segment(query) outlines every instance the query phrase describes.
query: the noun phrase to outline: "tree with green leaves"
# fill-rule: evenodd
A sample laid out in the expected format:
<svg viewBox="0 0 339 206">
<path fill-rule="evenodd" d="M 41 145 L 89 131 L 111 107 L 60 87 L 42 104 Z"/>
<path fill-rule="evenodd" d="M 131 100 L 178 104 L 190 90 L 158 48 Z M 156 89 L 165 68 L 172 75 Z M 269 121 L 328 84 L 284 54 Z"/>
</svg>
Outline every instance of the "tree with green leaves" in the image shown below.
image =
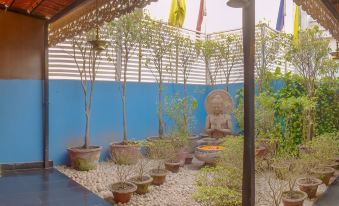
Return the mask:
<svg viewBox="0 0 339 206">
<path fill-rule="evenodd" d="M 288 44 L 286 44 L 286 52 L 285 56 L 286 60 L 292 64 L 297 72 L 301 76 L 303 85 L 304 85 L 309 101 L 315 101 L 316 81 L 320 76 L 322 70 L 327 70 L 328 65 L 327 63 L 329 56 L 329 40 L 325 38 L 322 31 L 316 26 L 302 31 L 299 34 L 299 41 L 294 41 L 292 36 L 290 35 L 288 40 Z M 314 132 L 315 114 L 314 107 L 310 107 L 309 110 L 305 114 L 304 118 L 304 122 L 307 123 L 307 128 L 304 135 L 307 140 L 311 140 L 314 136 Z"/>
<path fill-rule="evenodd" d="M 146 65 L 152 73 L 158 84 L 158 109 L 159 131 L 159 137 L 163 139 L 164 131 L 163 106 L 163 86 L 165 75 L 171 72 L 169 66 L 165 64 L 164 60 L 169 57 L 172 51 L 173 42 L 173 38 L 170 36 L 173 32 L 168 26 L 161 22 L 150 20 L 145 25 L 144 29 L 146 29 L 148 35 L 143 35 L 146 39 L 146 45 L 149 52 L 148 56 L 146 60 Z"/>
<path fill-rule="evenodd" d="M 95 82 L 97 73 L 99 69 L 99 62 L 101 58 L 100 53 L 91 47 L 88 43 L 87 38 L 81 36 L 77 36 L 72 39 L 72 53 L 70 53 L 75 63 L 79 73 L 80 78 L 81 86 L 84 96 L 84 101 L 86 121 L 83 149 L 88 149 L 90 146 L 89 140 L 90 136 L 90 121 L 92 105 L 92 100 Z M 79 56 L 77 53 L 78 51 L 80 54 Z"/>
<path fill-rule="evenodd" d="M 128 64 L 131 56 L 136 53 L 136 49 L 137 49 L 142 38 L 143 30 L 143 23 L 142 19 L 143 15 L 141 12 L 135 12 L 122 16 L 120 18 L 109 23 L 108 29 L 112 47 L 107 53 L 109 60 L 114 64 L 115 68 L 116 81 L 120 82 L 121 90 L 122 111 L 123 117 L 123 143 L 128 145 L 128 135 L 126 115 L 126 90 L 127 82 Z"/>
<path fill-rule="evenodd" d="M 229 82 L 231 73 L 237 61 L 241 61 L 242 53 L 242 48 L 241 39 L 239 35 L 233 34 L 220 34 L 219 38 L 220 38 L 216 45 L 216 66 L 218 71 L 224 76 L 225 80 L 225 86 L 227 92 L 228 90 Z"/>
<path fill-rule="evenodd" d="M 216 41 L 208 39 L 204 40 L 197 40 L 196 43 L 197 55 L 203 57 L 203 60 L 205 64 L 206 70 L 206 83 L 210 83 L 211 85 L 215 85 L 216 83 L 216 79 L 218 72 L 218 70 L 216 69 L 212 71 L 211 64 L 212 64 L 215 57 L 215 50 L 217 46 Z"/>
<path fill-rule="evenodd" d="M 260 33 L 257 34 L 256 39 L 256 47 L 255 64 L 256 76 L 259 92 L 263 92 L 263 91 L 268 89 L 271 85 L 271 81 L 269 81 L 268 76 L 273 66 L 277 61 L 280 52 L 282 47 L 280 46 L 283 40 L 284 40 L 284 36 L 279 33 L 268 28 L 267 24 L 263 23 L 259 23 L 256 28 L 259 28 Z"/>
</svg>

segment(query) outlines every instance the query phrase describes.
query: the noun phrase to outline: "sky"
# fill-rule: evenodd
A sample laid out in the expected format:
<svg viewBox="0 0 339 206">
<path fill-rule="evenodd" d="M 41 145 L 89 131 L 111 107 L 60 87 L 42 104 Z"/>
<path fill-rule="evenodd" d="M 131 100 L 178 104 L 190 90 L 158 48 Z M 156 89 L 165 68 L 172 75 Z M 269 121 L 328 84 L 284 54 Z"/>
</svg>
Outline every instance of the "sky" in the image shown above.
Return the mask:
<svg viewBox="0 0 339 206">
<path fill-rule="evenodd" d="M 202 26 L 202 32 L 210 33 L 223 31 L 235 29 L 240 29 L 242 25 L 242 9 L 237 9 L 229 7 L 226 4 L 227 0 L 206 0 L 207 17 L 205 17 Z M 256 0 L 256 22 L 263 21 L 267 22 L 272 28 L 275 28 L 278 12 L 279 8 L 280 0 Z M 169 13 L 171 0 L 158 0 L 158 2 L 155 2 L 150 5 L 146 7 L 150 14 L 153 18 L 167 22 Z M 195 30 L 197 22 L 198 14 L 199 10 L 200 0 L 186 0 L 186 16 L 183 28 Z M 294 7 L 293 0 L 286 0 L 285 32 L 291 33 L 293 30 L 293 23 Z"/>
</svg>

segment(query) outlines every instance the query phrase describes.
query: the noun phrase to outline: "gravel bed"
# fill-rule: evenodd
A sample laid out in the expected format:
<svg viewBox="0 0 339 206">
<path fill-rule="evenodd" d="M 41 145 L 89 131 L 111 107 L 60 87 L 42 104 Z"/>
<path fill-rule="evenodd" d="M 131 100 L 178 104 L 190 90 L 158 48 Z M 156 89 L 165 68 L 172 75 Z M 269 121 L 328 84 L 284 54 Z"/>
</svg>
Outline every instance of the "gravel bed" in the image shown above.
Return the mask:
<svg viewBox="0 0 339 206">
<path fill-rule="evenodd" d="M 192 195 L 195 191 L 195 174 L 198 172 L 195 167 L 200 165 L 192 165 L 181 167 L 178 173 L 169 173 L 166 178 L 166 182 L 160 186 L 155 186 L 151 185 L 147 194 L 143 195 L 134 194 L 130 202 L 126 204 L 114 204 L 112 197 L 112 192 L 110 192 L 109 188 L 112 183 L 117 182 L 118 178 L 116 174 L 117 165 L 107 162 L 101 162 L 95 170 L 84 172 L 77 171 L 65 166 L 56 166 L 58 170 L 96 194 L 110 202 L 114 205 L 137 206 L 200 206 L 192 197 Z M 135 170 L 133 166 L 124 166 L 131 170 Z M 156 164 L 152 162 L 151 164 Z"/>
<path fill-rule="evenodd" d="M 112 205 L 139 206 L 201 206 L 192 197 L 192 196 L 196 189 L 195 182 L 195 176 L 202 164 L 198 161 L 194 161 L 192 165 L 186 165 L 180 169 L 178 173 L 169 173 L 166 178 L 166 182 L 160 186 L 155 186 L 151 185 L 147 194 L 143 195 L 134 194 L 130 202 L 126 204 L 114 204 L 112 197 L 112 193 L 109 188 L 111 184 L 117 182 L 118 178 L 116 174 L 117 169 L 117 165 L 109 162 L 101 162 L 95 170 L 84 172 L 77 171 L 65 166 L 58 166 L 55 168 L 99 196 L 104 199 L 112 203 Z M 263 194 L 268 194 L 270 190 L 267 184 L 267 180 L 263 177 L 258 175 L 256 177 L 256 189 Z M 321 195 L 326 190 L 326 186 L 323 184 L 319 186 L 317 196 Z M 306 199 L 303 206 L 312 206 L 314 200 Z M 134 171 L 135 166 L 124 166 L 131 171 Z M 154 165 L 157 163 L 151 160 L 150 164 Z M 338 170 L 335 176 L 339 175 Z M 261 203 L 256 205 L 261 206 Z"/>
</svg>

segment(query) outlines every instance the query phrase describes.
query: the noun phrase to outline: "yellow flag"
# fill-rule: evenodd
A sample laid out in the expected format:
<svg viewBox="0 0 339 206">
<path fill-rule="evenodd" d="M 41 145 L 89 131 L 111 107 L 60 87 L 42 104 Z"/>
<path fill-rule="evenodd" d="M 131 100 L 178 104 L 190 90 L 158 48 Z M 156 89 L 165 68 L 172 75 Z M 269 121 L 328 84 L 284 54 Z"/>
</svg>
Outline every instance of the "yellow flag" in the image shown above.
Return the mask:
<svg viewBox="0 0 339 206">
<path fill-rule="evenodd" d="M 184 23 L 186 12 L 186 0 L 172 0 L 171 5 L 169 16 L 169 18 L 168 23 L 173 26 L 180 27 L 182 27 Z"/>
<path fill-rule="evenodd" d="M 297 45 L 299 41 L 299 24 L 300 26 L 299 17 L 300 15 L 299 6 L 296 6 L 294 18 L 294 41 Z"/>
</svg>

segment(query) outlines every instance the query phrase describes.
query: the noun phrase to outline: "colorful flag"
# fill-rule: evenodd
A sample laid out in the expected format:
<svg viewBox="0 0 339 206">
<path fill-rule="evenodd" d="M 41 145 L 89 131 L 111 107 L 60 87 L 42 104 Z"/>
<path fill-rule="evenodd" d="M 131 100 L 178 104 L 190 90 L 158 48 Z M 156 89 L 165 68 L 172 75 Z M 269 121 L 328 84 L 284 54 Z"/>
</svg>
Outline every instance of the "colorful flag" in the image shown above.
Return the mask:
<svg viewBox="0 0 339 206">
<path fill-rule="evenodd" d="M 285 0 L 281 0 L 280 3 L 278 16 L 276 26 L 276 30 L 278 31 L 282 31 L 283 27 L 284 29 L 285 18 L 284 20 L 285 16 Z"/>
<path fill-rule="evenodd" d="M 169 25 L 175 26 L 178 27 L 182 27 L 184 23 L 186 12 L 186 0 L 172 0 L 171 5 L 169 16 L 169 20 L 168 21 Z"/>
<path fill-rule="evenodd" d="M 294 42 L 297 44 L 299 41 L 299 31 L 300 21 L 299 23 L 300 15 L 299 6 L 296 6 L 294 18 L 294 30 L 293 34 Z"/>
<path fill-rule="evenodd" d="M 200 5 L 198 17 L 196 29 L 197 31 L 201 31 L 201 27 L 203 20 L 203 19 L 205 15 L 205 5 L 204 0 L 200 0 Z"/>
</svg>

